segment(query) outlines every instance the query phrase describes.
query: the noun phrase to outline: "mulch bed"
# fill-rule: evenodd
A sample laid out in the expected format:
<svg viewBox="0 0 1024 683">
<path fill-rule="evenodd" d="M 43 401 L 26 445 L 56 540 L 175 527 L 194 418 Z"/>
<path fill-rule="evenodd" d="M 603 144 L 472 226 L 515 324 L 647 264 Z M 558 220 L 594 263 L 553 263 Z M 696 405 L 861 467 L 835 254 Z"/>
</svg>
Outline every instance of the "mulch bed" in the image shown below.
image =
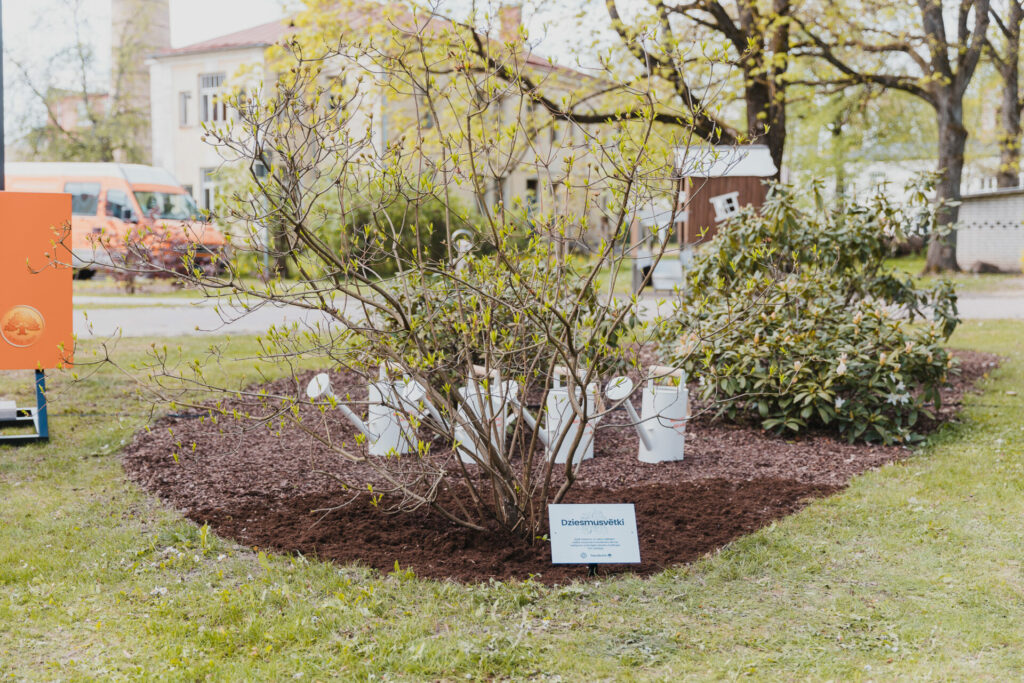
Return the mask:
<svg viewBox="0 0 1024 683">
<path fill-rule="evenodd" d="M 181 510 L 186 516 L 244 544 L 344 562 L 355 562 L 389 572 L 397 563 L 421 576 L 469 581 L 533 577 L 548 584 L 584 577 L 585 567 L 552 565 L 547 543 L 530 545 L 499 533 L 469 531 L 425 510 L 395 515 L 369 505 L 368 496 L 355 497 L 332 474 L 373 481 L 371 471 L 362 472 L 359 465 L 340 461 L 337 455 L 289 423 L 276 423 L 272 429 L 245 419 L 220 418 L 215 427 L 207 420 L 168 416 L 136 435 L 123 458 L 129 477 Z M 849 444 L 821 433 L 785 439 L 755 427 L 723 423 L 698 412 L 687 428 L 686 459 L 677 463 L 645 464 L 637 461 L 638 438 L 621 410 L 606 417 L 599 427 L 594 459 L 584 462 L 579 481 L 564 502 L 628 502 L 635 503 L 643 564 L 602 567 L 601 574 L 625 571 L 648 574 L 692 560 L 842 487 L 856 474 L 908 456 L 912 451 L 900 446 Z M 965 392 L 998 362 L 995 355 L 957 351 L 961 372 L 943 392 L 943 409 L 929 429 L 954 418 Z M 353 439 L 356 430 L 335 411 L 324 418 L 306 408 L 304 417 L 330 429 L 333 439 Z M 280 380 L 264 387 L 271 393 L 296 395 L 313 373 L 294 379 Z M 336 375 L 333 380 L 336 391 L 345 386 L 355 400 L 366 398 L 355 376 Z M 238 403 L 241 412 L 251 407 Z"/>
</svg>

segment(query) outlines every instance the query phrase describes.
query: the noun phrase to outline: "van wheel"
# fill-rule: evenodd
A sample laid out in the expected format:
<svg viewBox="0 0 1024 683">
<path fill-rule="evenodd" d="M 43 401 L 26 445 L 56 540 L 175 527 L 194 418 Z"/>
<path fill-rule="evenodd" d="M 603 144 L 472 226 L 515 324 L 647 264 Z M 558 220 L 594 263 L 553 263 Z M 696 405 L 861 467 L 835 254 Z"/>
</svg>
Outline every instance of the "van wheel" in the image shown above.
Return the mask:
<svg viewBox="0 0 1024 683">
<path fill-rule="evenodd" d="M 94 269 L 79 269 L 74 272 L 74 278 L 78 280 L 90 280 L 95 276 L 96 272 Z"/>
</svg>

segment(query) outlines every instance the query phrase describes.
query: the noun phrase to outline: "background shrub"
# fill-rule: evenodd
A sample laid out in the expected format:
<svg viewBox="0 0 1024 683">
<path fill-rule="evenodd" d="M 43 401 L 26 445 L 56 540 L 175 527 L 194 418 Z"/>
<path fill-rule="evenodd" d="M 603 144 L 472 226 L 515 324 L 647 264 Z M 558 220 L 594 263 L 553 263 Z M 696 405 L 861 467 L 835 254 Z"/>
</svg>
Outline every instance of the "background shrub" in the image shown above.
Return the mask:
<svg viewBox="0 0 1024 683">
<path fill-rule="evenodd" d="M 825 426 L 852 440 L 905 441 L 917 438 L 915 426 L 930 404 L 939 404 L 939 392 L 954 361 L 942 346 L 958 324 L 955 292 L 947 281 L 928 289 L 916 286 L 912 278 L 885 267 L 889 241 L 908 225 L 920 229 L 923 195 L 906 207 L 896 207 L 879 194 L 865 204 L 826 210 L 818 184 L 812 187 L 813 209 L 801 210 L 791 187 L 775 186 L 760 214 L 749 209 L 728 222 L 696 259 L 679 311 L 663 340 L 661 354 L 669 361 L 683 367 L 698 381 L 702 398 L 715 400 L 718 414 L 731 419 L 753 416 L 767 429 L 795 432 Z"/>
</svg>

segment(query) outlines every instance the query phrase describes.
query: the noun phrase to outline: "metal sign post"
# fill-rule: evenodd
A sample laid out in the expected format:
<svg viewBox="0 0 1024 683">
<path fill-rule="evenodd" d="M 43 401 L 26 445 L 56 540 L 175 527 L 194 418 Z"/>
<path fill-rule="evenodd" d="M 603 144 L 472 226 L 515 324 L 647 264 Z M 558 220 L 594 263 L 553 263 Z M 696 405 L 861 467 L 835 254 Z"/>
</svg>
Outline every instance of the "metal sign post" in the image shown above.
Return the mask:
<svg viewBox="0 0 1024 683">
<path fill-rule="evenodd" d="M 18 428 L 30 426 L 35 430 L 31 433 L 11 434 L 0 434 L 0 444 L 16 445 L 38 441 L 45 441 L 49 440 L 48 422 L 45 392 L 45 374 L 43 370 L 35 370 L 35 384 L 36 406 L 32 408 L 18 408 L 15 402 L 11 401 L 0 402 L 0 429 L 13 427 Z"/>
</svg>

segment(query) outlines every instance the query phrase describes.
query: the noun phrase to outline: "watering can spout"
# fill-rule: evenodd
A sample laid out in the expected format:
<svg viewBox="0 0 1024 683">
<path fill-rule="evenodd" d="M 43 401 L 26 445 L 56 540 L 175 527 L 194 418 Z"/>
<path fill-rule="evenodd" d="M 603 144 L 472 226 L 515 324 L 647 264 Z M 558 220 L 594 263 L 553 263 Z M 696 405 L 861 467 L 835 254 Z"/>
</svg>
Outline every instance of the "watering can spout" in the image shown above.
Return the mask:
<svg viewBox="0 0 1024 683">
<path fill-rule="evenodd" d="M 513 400 L 516 406 L 519 410 L 524 420 L 531 430 L 535 432 L 544 446 L 550 448 L 550 439 L 547 431 L 539 428 L 536 420 L 522 404 L 517 398 Z"/>
<path fill-rule="evenodd" d="M 629 398 L 634 388 L 634 382 L 627 377 L 622 376 L 611 379 L 605 389 L 605 393 L 609 400 L 617 402 L 621 401 L 629 416 L 633 426 L 645 447 L 650 450 L 653 446 L 649 430 L 642 424 L 641 420 Z"/>
<path fill-rule="evenodd" d="M 401 398 L 404 403 L 411 408 L 410 413 L 417 415 L 422 414 L 421 405 L 442 429 L 451 429 L 449 421 L 445 419 L 434 405 L 430 402 L 426 396 L 426 389 L 418 381 L 410 381 L 401 394 Z"/>
<path fill-rule="evenodd" d="M 311 401 L 324 400 L 333 400 L 335 405 L 350 422 L 363 434 L 369 439 L 375 440 L 379 437 L 370 431 L 366 424 L 347 406 L 338 400 L 332 389 L 328 373 L 320 373 L 313 378 L 307 387 L 307 396 Z"/>
</svg>

